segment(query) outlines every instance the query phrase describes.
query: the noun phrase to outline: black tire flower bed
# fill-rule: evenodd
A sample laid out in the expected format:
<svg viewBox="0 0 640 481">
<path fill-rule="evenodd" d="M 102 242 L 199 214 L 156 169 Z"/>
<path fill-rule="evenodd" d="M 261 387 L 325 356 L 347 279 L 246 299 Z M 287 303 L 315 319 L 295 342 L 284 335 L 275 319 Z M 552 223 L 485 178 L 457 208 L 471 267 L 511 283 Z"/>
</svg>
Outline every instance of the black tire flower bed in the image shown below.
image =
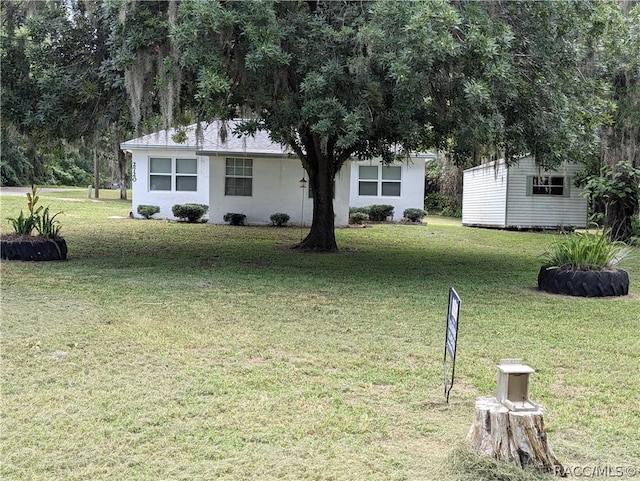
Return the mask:
<svg viewBox="0 0 640 481">
<path fill-rule="evenodd" d="M 67 256 L 67 244 L 63 237 L 49 238 L 37 236 L 6 235 L 0 241 L 0 257 L 4 260 L 33 261 L 45 261 L 66 260 Z"/>
<path fill-rule="evenodd" d="M 606 297 L 627 295 L 629 291 L 629 277 L 626 271 L 618 269 L 596 271 L 550 268 L 542 266 L 538 275 L 538 289 L 551 293 L 584 297 Z"/>
</svg>

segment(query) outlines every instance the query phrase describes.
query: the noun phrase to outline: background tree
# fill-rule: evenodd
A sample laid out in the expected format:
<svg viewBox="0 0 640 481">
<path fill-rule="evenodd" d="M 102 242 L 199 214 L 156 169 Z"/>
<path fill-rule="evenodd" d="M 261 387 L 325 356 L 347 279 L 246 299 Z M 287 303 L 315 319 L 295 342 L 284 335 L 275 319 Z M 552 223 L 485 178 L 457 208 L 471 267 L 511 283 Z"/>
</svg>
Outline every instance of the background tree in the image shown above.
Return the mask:
<svg viewBox="0 0 640 481">
<path fill-rule="evenodd" d="M 47 182 L 86 183 L 87 177 L 81 161 L 73 162 L 87 154 L 92 158 L 95 150 L 102 157 L 116 160 L 115 147 L 129 136 L 130 129 L 122 74 L 108 64 L 107 37 L 112 20 L 101 2 L 89 1 L 67 2 L 50 0 L 41 2 L 2 2 L 2 120 L 4 152 L 2 158 L 3 183 Z M 126 162 L 119 161 L 118 166 L 118 179 L 125 186 Z M 107 133 L 112 133 L 112 142 L 105 149 L 104 138 Z M 126 199 L 126 189 L 120 194 Z"/>
<path fill-rule="evenodd" d="M 533 155 L 540 166 L 553 169 L 565 160 L 588 162 L 598 156 L 598 129 L 606 115 L 608 107 L 606 83 L 590 71 L 592 64 L 602 68 L 602 61 L 593 57 L 606 35 L 601 26 L 616 12 L 612 3 L 587 4 L 583 2 L 454 2 L 462 20 L 456 34 L 460 42 L 460 54 L 454 57 L 430 80 L 435 91 L 448 93 L 434 98 L 439 100 L 434 106 L 436 115 L 433 121 L 436 145 L 446 153 L 447 163 L 458 167 L 457 171 L 448 169 L 447 202 L 454 210 L 461 205 L 462 169 L 503 157 L 509 163 L 525 155 Z"/>
<path fill-rule="evenodd" d="M 610 83 L 612 107 L 609 121 L 601 127 L 601 155 L 587 166 L 584 178 L 587 192 L 590 196 L 596 212 L 604 212 L 604 225 L 610 229 L 611 239 L 627 241 L 634 235 L 640 235 L 633 227 L 638 225 L 637 217 L 640 206 L 640 103 L 640 59 L 637 54 L 640 50 L 640 4 L 636 2 L 620 2 L 618 11 L 622 14 L 609 19 L 605 26 L 608 41 L 602 45 L 602 60 L 606 67 L 597 73 Z"/>
</svg>

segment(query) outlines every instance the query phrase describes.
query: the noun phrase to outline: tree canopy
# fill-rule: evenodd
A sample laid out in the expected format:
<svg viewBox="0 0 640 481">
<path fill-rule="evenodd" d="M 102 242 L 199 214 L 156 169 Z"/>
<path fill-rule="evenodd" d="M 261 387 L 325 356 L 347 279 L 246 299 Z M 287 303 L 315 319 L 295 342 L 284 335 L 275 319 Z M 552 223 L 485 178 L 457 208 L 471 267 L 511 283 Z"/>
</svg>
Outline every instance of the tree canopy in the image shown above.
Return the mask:
<svg viewBox="0 0 640 481">
<path fill-rule="evenodd" d="M 172 33 L 180 58 L 180 68 L 193 94 L 190 104 L 199 119 L 209 120 L 241 116 L 250 118 L 239 133 L 249 134 L 256 129 L 267 129 L 273 140 L 292 146 L 308 173 L 314 199 L 314 215 L 311 231 L 300 247 L 335 250 L 332 202 L 334 177 L 349 158 L 380 158 L 384 163 L 402 159 L 408 152 L 428 148 L 447 149 L 461 162 L 491 153 L 512 159 L 531 153 L 539 163 L 552 167 L 564 159 L 581 160 L 597 154 L 598 129 L 608 108 L 605 84 L 600 79 L 586 76 L 583 71 L 601 41 L 601 24 L 616 13 L 614 4 L 586 4 L 582 2 L 293 2 L 202 2 L 186 0 L 180 4 Z"/>
<path fill-rule="evenodd" d="M 88 1 L 71 2 L 50 0 L 41 2 L 2 2 L 2 66 L 2 183 L 46 182 L 54 178 L 85 182 L 90 176 L 73 161 L 66 161 L 71 157 L 82 158 L 81 151 L 99 151 L 102 156 L 119 159 L 119 176 L 123 182 L 126 165 L 123 156 L 119 157 L 117 145 L 127 137 L 131 131 L 125 89 L 121 79 L 124 71 L 115 70 L 110 62 L 109 34 L 114 17 L 102 2 Z"/>
</svg>

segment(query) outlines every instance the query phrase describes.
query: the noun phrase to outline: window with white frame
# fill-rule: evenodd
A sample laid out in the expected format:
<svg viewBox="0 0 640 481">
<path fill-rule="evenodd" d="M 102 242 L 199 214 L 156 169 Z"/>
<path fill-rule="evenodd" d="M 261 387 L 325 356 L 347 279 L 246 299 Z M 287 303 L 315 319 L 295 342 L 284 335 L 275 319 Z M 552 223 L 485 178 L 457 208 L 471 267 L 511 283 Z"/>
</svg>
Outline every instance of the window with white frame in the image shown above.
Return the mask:
<svg viewBox="0 0 640 481">
<path fill-rule="evenodd" d="M 149 159 L 149 189 L 152 191 L 197 191 L 197 159 L 193 158 L 175 158 L 153 157 Z"/>
<path fill-rule="evenodd" d="M 358 191 L 360 196 L 372 196 L 401 197 L 401 184 L 402 170 L 401 166 L 359 166 L 359 186 Z"/>
<path fill-rule="evenodd" d="M 225 167 L 225 195 L 230 196 L 252 196 L 253 161 L 253 159 L 243 158 L 226 158 Z"/>
</svg>

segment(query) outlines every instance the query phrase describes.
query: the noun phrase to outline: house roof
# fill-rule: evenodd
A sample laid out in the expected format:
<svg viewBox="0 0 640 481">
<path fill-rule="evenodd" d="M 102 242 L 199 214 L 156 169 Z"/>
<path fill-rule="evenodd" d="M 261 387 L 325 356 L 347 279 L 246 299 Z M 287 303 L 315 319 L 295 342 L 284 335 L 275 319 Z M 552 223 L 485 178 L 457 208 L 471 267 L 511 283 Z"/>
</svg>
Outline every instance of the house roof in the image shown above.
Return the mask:
<svg viewBox="0 0 640 481">
<path fill-rule="evenodd" d="M 232 133 L 240 120 L 231 120 L 226 122 L 216 121 L 203 125 L 201 139 L 196 134 L 196 124 L 190 125 L 182 129 L 186 135 L 186 141 L 177 143 L 173 138 L 182 130 L 173 128 L 150 134 L 121 143 L 120 148 L 126 151 L 163 149 L 196 151 L 198 155 L 250 154 L 265 156 L 281 156 L 294 153 L 282 144 L 273 142 L 266 131 L 257 131 L 255 135 L 239 137 Z M 227 134 L 223 142 L 221 134 L 225 129 Z"/>
<path fill-rule="evenodd" d="M 232 154 L 256 155 L 266 157 L 274 156 L 281 157 L 287 155 L 295 155 L 291 149 L 270 139 L 268 132 L 261 130 L 257 131 L 254 135 L 239 137 L 233 133 L 234 129 L 243 120 L 235 119 L 224 122 L 216 121 L 203 125 L 201 138 L 197 139 L 196 130 L 196 123 L 180 129 L 171 128 L 126 141 L 120 144 L 121 149 L 125 151 L 166 149 L 196 151 L 196 155 L 205 155 L 222 156 Z M 432 153 L 416 153 L 411 157 L 428 159 L 436 156 Z M 186 141 L 177 143 L 174 138 L 182 129 L 186 135 Z M 227 136 L 223 142 L 221 133 L 226 129 Z"/>
</svg>

